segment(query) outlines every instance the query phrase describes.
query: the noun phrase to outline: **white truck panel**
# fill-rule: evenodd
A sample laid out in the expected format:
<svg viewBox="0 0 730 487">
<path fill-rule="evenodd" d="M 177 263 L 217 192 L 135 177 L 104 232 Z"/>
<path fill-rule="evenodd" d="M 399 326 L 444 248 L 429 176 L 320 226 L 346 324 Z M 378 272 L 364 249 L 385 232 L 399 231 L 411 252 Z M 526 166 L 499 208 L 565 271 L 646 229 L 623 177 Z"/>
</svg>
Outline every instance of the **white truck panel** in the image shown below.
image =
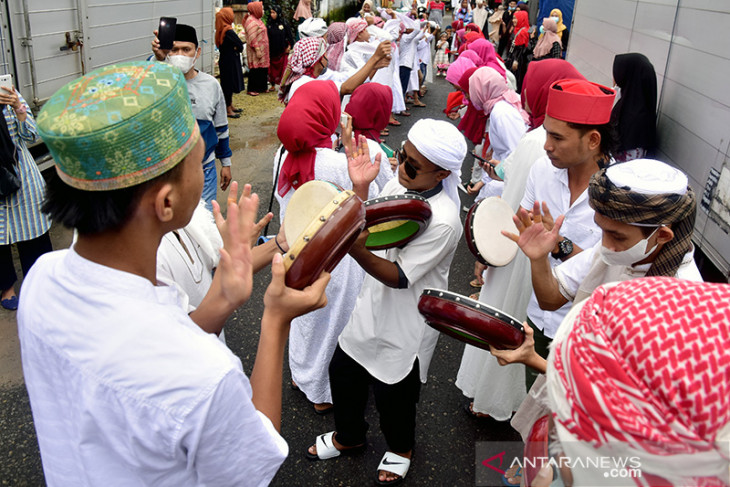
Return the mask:
<svg viewBox="0 0 730 487">
<path fill-rule="evenodd" d="M 730 274 L 730 164 L 730 93 L 727 88 L 730 77 L 730 29 L 730 2 L 722 0 L 619 0 L 608 2 L 600 0 L 576 0 L 575 15 L 567 57 L 587 78 L 600 83 L 611 85 L 613 57 L 617 54 L 627 52 L 642 52 L 651 60 L 657 72 L 659 95 L 659 158 L 675 165 L 687 173 L 691 184 L 701 202 L 694 235 L 694 241 L 726 277 Z"/>
</svg>

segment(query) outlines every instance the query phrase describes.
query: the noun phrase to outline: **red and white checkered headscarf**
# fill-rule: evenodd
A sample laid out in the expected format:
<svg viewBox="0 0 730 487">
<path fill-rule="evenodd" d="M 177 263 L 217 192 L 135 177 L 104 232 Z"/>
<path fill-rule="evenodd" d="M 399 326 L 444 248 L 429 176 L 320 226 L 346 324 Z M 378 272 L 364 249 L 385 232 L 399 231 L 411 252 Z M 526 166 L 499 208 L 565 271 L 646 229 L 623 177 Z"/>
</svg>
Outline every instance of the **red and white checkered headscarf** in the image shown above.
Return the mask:
<svg viewBox="0 0 730 487">
<path fill-rule="evenodd" d="M 328 28 L 325 37 L 329 45 L 327 50 L 328 68 L 339 71 L 341 59 L 344 53 L 346 41 L 347 28 L 345 22 L 333 22 Z"/>
<path fill-rule="evenodd" d="M 641 478 L 634 479 L 638 485 L 725 485 L 729 483 L 730 445 L 730 285 L 691 282 L 664 276 L 626 281 L 616 285 L 599 287 L 582 307 L 572 310 L 559 329 L 550 354 L 547 377 L 550 402 L 563 449 L 568 456 L 586 452 L 587 446 L 592 451 L 640 458 Z"/>
<path fill-rule="evenodd" d="M 368 25 L 364 19 L 358 18 L 351 18 L 346 21 L 346 23 L 348 44 L 354 42 L 359 33 L 366 29 Z"/>
<path fill-rule="evenodd" d="M 279 95 L 279 100 L 284 101 L 292 84 L 298 79 L 305 75 L 310 75 L 316 64 L 326 52 L 328 46 L 326 40 L 320 37 L 311 37 L 302 39 L 295 44 L 289 57 L 287 66 L 281 81 Z"/>
</svg>

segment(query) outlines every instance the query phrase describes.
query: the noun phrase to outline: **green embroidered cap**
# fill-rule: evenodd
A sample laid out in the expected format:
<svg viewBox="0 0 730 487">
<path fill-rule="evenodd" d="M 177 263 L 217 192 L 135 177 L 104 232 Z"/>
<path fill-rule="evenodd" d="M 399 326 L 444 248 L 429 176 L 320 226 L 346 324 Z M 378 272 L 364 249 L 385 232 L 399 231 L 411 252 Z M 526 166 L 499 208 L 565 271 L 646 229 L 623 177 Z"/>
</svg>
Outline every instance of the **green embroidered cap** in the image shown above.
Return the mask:
<svg viewBox="0 0 730 487">
<path fill-rule="evenodd" d="M 193 149 L 201 134 L 192 112 L 185 79 L 180 70 L 170 65 L 154 61 L 115 64 L 97 69 L 61 88 L 46 103 L 37 118 L 39 132 L 55 161 L 58 174 L 63 181 L 73 187 L 88 191 L 112 190 L 133 186 L 157 177 L 176 165 Z"/>
</svg>

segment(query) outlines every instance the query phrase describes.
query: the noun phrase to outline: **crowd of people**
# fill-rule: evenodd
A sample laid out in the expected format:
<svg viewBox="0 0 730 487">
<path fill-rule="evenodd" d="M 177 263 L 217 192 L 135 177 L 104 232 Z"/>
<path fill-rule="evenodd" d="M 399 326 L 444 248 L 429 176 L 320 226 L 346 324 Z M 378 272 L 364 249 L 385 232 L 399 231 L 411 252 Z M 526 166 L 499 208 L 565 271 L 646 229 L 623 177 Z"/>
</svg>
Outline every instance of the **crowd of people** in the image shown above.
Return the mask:
<svg viewBox="0 0 730 487">
<path fill-rule="evenodd" d="M 516 233 L 504 232 L 521 250 L 508 265 L 494 268 L 475 262 L 472 298 L 523 321 L 525 341 L 514 350 L 465 346 L 455 384 L 469 400 L 468 414 L 508 422 L 527 439 L 534 425 L 550 417 L 554 458 L 605 455 L 641 457 L 642 476 L 654 485 L 729 485 L 729 357 L 723 345 L 730 339 L 730 287 L 702 282 L 692 243 L 697 201 L 686 174 L 656 159 L 656 75 L 649 59 L 640 53 L 619 54 L 613 64 L 615 88 L 591 82 L 562 57 L 568 34 L 556 10 L 531 33 L 524 2 L 510 2 L 491 13 L 483 1 L 450 5 L 455 24 L 442 25 L 446 7 L 440 0 L 396 9 L 366 0 L 355 17 L 328 25 L 312 15 L 310 2 L 301 0 L 294 16 L 296 35 L 279 7 L 272 6 L 265 24 L 262 2 L 250 2 L 243 22 L 245 45 L 233 26 L 233 10 L 224 7 L 217 13 L 215 41 L 220 51 L 220 81 L 194 67 L 200 51 L 196 28 L 178 23 L 172 50 L 163 50 L 155 36 L 150 59 L 102 67 L 58 90 L 34 119 L 18 91 L 4 89 L 4 150 L 21 182 L 0 209 L 3 307 L 17 311 L 23 368 L 48 485 L 97 485 L 112 478 L 121 483 L 192 485 L 267 485 L 290 451 L 281 431 L 283 365 L 286 343 L 293 387 L 305 394 L 316 414 L 334 413 L 335 430 L 314 437 L 305 455 L 316 462 L 362 451 L 367 441 L 366 403 L 371 387 L 387 448 L 374 476 L 377 485 L 395 485 L 405 480 L 415 453 L 418 401 L 440 335 L 421 316 L 416 305 L 425 288 L 448 289 L 450 266 L 463 235 L 461 191 L 479 202 L 498 196 L 514 210 Z M 301 291 L 285 285 L 286 211 L 297 189 L 312 180 L 328 181 L 365 199 L 415 194 L 429 203 L 432 216 L 425 231 L 407 244 L 380 251 L 368 249 L 365 230 L 337 266 Z M 241 60 L 245 51 L 250 96 L 276 89 L 284 108 L 276 131 L 281 144 L 271 164 L 281 231 L 260 245 L 254 244 L 273 214 L 257 219 L 258 196 L 232 179 L 228 119 L 241 117 L 232 95 L 245 89 Z M 272 277 L 265 294 L 256 361 L 250 379 L 224 341 L 225 320 L 251 297 L 254 273 L 270 264 Z M 518 467 L 504 474 L 505 485 L 548 485 L 559 476 L 565 485 L 596 485 L 604 471 L 547 463 L 534 479 Z M 439 119 L 414 117 L 430 82 L 451 86 Z M 25 145 L 40 135 L 56 161 L 56 175 L 45 185 Z M 70 248 L 50 253 L 50 219 L 75 230 L 75 243 Z M 395 151 L 383 143 L 389 128 L 409 116 L 418 118 Z M 25 278 L 20 299 L 15 294 L 10 246 L 17 242 Z M 229 192 L 225 217 L 217 201 L 217 187 Z M 123 89 L 134 80 L 134 95 Z"/>
</svg>

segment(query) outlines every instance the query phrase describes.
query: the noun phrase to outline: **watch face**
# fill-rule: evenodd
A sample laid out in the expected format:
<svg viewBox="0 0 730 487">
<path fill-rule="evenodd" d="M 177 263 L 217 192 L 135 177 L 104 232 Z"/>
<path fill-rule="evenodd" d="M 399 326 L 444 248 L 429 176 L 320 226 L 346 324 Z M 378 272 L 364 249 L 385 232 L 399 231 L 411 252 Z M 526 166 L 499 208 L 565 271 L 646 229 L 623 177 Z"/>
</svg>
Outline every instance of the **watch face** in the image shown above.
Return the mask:
<svg viewBox="0 0 730 487">
<path fill-rule="evenodd" d="M 572 253 L 573 251 L 573 242 L 566 238 L 559 243 L 559 247 L 563 255 L 566 256 Z"/>
</svg>

